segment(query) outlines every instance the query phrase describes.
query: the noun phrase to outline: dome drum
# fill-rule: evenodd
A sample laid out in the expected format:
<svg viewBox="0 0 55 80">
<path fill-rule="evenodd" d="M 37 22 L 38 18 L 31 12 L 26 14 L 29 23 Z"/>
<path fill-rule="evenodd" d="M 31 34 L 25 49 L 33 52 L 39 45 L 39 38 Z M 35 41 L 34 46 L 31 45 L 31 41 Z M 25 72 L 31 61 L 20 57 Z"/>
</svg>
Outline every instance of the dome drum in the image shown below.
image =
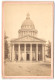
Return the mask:
<svg viewBox="0 0 55 80">
<path fill-rule="evenodd" d="M 18 31 L 19 33 L 19 37 L 25 36 L 28 35 L 33 36 L 37 36 L 37 31 L 35 30 L 20 30 Z"/>
</svg>

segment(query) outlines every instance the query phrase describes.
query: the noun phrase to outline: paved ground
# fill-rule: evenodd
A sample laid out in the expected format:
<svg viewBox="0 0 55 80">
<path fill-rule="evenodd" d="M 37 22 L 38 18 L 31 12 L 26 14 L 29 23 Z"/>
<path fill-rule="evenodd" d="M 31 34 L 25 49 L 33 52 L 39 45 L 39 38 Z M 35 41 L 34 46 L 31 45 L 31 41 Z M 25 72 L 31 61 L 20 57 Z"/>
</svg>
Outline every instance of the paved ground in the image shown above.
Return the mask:
<svg viewBox="0 0 55 80">
<path fill-rule="evenodd" d="M 5 75 L 8 76 L 50 76 L 51 74 L 51 64 L 48 62 L 6 62 L 5 65 L 5 70 L 4 68 L 5 72 Z"/>
</svg>

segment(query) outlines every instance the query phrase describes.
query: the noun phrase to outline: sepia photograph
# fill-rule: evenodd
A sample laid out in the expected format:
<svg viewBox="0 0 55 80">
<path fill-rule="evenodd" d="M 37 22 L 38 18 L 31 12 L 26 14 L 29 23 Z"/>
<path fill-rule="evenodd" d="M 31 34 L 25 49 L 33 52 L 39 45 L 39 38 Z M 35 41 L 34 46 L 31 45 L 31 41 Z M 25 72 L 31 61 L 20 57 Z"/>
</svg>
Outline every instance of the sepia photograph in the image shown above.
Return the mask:
<svg viewBox="0 0 55 80">
<path fill-rule="evenodd" d="M 54 22 L 53 19 L 54 13 L 53 15 L 54 7 L 53 8 L 54 4 L 53 2 L 46 2 L 30 1 L 3 1 L 2 4 L 2 74 L 3 78 L 37 78 L 35 79 L 40 78 L 47 78 L 45 79 L 51 78 L 52 80 L 53 76 L 53 58 L 54 60 L 53 55 L 54 55 L 53 52 L 53 26 Z"/>
</svg>

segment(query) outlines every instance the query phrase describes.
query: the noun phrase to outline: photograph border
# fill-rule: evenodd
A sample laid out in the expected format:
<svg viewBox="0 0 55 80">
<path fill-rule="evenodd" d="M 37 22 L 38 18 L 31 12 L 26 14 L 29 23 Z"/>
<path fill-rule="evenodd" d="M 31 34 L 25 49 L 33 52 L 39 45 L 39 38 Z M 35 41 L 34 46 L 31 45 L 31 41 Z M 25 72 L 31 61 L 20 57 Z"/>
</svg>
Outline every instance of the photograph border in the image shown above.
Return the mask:
<svg viewBox="0 0 55 80">
<path fill-rule="evenodd" d="M 42 79 L 40 78 L 47 79 L 53 79 L 54 75 L 53 76 L 54 70 L 54 63 L 53 65 L 54 62 L 54 47 L 53 49 L 54 43 L 54 2 L 52 1 L 2 1 L 2 78 L 13 78 L 11 79 L 15 78 L 19 78 L 23 79 L 21 78 L 25 79 L 23 78 L 30 79 L 35 79 L 33 78 L 38 79 Z M 51 50 L 52 48 L 51 52 L 52 53 L 53 53 L 52 55 L 51 53 L 51 57 L 51 76 L 4 76 L 4 52 L 3 54 L 4 50 L 4 45 L 3 47 L 4 41 L 4 26 L 3 28 L 4 19 L 3 21 L 4 15 L 4 4 L 7 3 L 7 4 L 10 3 L 14 4 L 12 3 L 23 4 L 43 4 L 41 3 L 46 4 L 47 3 L 48 4 L 52 4 L 53 8 L 53 25 L 52 32 L 53 30 L 51 37 L 52 35 L 52 40 L 53 40 L 51 44 Z"/>
</svg>

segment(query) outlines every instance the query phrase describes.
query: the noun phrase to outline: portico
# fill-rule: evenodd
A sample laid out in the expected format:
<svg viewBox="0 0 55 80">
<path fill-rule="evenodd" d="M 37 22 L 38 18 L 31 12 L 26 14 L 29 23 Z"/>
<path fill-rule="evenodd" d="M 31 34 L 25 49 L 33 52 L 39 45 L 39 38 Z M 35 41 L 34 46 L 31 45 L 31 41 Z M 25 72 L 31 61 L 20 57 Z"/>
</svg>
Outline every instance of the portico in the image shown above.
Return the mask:
<svg viewBox="0 0 55 80">
<path fill-rule="evenodd" d="M 17 60 L 15 61 L 41 61 L 39 60 L 44 61 L 45 60 L 45 56 L 44 58 L 45 54 L 44 48 L 45 49 L 44 47 L 46 47 L 42 44 L 13 44 L 11 45 L 12 49 L 12 53 L 11 60 L 13 61 Z M 40 46 L 40 50 L 39 48 Z M 41 56 L 41 60 L 40 58 Z"/>
</svg>

